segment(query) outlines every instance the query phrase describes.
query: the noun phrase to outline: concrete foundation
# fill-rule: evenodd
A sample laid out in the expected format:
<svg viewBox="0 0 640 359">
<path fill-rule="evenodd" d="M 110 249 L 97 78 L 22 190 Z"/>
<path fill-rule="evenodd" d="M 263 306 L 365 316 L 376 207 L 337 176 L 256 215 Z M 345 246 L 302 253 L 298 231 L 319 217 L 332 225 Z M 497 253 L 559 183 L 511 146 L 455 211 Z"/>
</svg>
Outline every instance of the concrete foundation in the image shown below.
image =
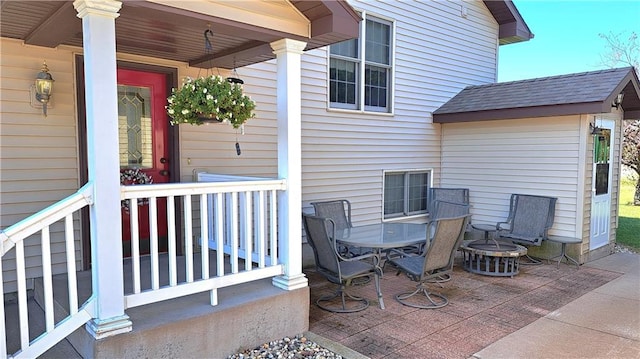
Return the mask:
<svg viewBox="0 0 640 359">
<path fill-rule="evenodd" d="M 262 343 L 306 332 L 309 327 L 309 287 L 290 291 L 282 290 L 272 285 L 270 278 L 219 289 L 217 306 L 210 306 L 208 292 L 128 309 L 126 313 L 133 323 L 133 331 L 98 340 L 92 337 L 83 326 L 66 339 L 83 358 L 222 358 L 242 350 L 256 347 Z M 67 315 L 59 312 L 64 309 L 64 304 L 56 305 L 56 316 Z M 36 301 L 41 296 L 35 295 Z"/>
</svg>

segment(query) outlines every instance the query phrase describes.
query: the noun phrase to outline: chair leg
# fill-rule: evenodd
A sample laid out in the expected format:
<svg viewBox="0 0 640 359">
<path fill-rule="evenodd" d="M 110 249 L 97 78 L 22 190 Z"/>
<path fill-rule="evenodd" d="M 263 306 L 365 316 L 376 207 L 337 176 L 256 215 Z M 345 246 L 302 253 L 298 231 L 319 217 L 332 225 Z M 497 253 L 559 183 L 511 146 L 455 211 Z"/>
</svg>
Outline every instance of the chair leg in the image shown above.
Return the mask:
<svg viewBox="0 0 640 359">
<path fill-rule="evenodd" d="M 399 294 L 395 296 L 396 300 L 402 304 L 407 306 L 424 309 L 435 309 L 443 307 L 448 304 L 448 298 L 441 294 L 435 293 L 430 293 L 423 283 L 419 283 L 417 287 L 413 292 L 403 293 Z M 418 294 L 423 294 L 426 298 L 429 304 L 423 304 L 419 303 L 420 299 L 416 299 L 415 302 L 409 301 L 408 299 Z"/>
<path fill-rule="evenodd" d="M 539 265 L 544 263 L 540 260 L 536 258 L 531 257 L 529 254 L 526 254 L 522 257 L 524 257 L 528 260 L 526 261 L 520 261 L 519 264 L 522 265 Z"/>
<path fill-rule="evenodd" d="M 369 301 L 364 298 L 352 295 L 344 290 L 346 286 L 342 285 L 332 294 L 323 296 L 317 299 L 315 303 L 320 308 L 331 312 L 340 313 L 346 313 L 357 312 L 366 309 L 369 305 Z M 331 305 L 331 303 L 340 296 L 340 304 Z M 347 304 L 351 302 L 351 305 Z"/>
</svg>

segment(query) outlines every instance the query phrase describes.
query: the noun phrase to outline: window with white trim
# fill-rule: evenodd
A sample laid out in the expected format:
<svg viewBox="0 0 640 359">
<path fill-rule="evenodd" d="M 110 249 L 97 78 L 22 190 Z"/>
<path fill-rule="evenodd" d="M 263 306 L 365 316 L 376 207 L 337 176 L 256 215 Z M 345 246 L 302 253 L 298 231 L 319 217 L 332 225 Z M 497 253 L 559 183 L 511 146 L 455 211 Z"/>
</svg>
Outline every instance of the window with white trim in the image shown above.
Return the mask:
<svg viewBox="0 0 640 359">
<path fill-rule="evenodd" d="M 383 211 L 384 219 L 387 219 L 418 215 L 427 213 L 428 195 L 428 190 L 430 182 L 431 171 L 427 170 L 417 170 L 415 171 L 385 171 L 383 183 L 384 190 L 383 203 Z"/>
<path fill-rule="evenodd" d="M 361 110 L 379 112 L 391 112 L 391 107 L 392 43 L 393 24 L 394 23 L 363 14 L 364 21 L 362 21 L 360 32 L 360 38 L 344 41 L 330 46 L 329 81 L 329 102 L 331 108 Z"/>
</svg>

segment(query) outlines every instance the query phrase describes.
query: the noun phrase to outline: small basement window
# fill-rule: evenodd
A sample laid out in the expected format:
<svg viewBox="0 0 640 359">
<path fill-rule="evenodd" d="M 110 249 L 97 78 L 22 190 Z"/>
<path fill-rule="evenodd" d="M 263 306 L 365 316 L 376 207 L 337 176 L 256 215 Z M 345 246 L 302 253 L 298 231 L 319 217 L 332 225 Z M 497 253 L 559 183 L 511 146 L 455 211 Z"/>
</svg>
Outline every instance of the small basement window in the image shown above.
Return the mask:
<svg viewBox="0 0 640 359">
<path fill-rule="evenodd" d="M 398 218 L 419 215 L 427 213 L 428 194 L 428 190 L 431 179 L 431 170 L 417 170 L 395 171 L 385 171 L 383 183 L 384 192 L 383 197 L 383 207 L 384 219 Z"/>
</svg>

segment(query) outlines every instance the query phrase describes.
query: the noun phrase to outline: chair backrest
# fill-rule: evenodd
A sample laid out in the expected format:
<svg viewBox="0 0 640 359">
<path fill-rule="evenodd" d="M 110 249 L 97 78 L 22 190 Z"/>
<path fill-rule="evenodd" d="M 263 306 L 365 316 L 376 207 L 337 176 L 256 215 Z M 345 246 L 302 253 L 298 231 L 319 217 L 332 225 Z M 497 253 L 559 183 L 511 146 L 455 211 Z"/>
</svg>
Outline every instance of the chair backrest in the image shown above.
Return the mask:
<svg viewBox="0 0 640 359">
<path fill-rule="evenodd" d="M 469 214 L 469 205 L 467 204 L 449 202 L 440 200 L 436 200 L 434 204 L 434 211 L 431 216 L 432 219 L 449 218 L 463 216 Z"/>
<path fill-rule="evenodd" d="M 341 230 L 352 227 L 351 218 L 351 205 L 349 201 L 344 199 L 337 200 L 317 202 L 310 203 L 314 208 L 315 216 L 332 219 L 335 225 L 335 230 Z"/>
<path fill-rule="evenodd" d="M 506 237 L 520 243 L 538 245 L 547 238 L 547 232 L 552 226 L 554 221 L 557 198 L 545 196 L 517 194 L 512 194 L 510 202 L 510 210 L 507 222 L 509 226 Z"/>
<path fill-rule="evenodd" d="M 428 209 L 431 214 L 435 211 L 435 201 L 443 201 L 453 203 L 464 204 L 469 205 L 469 189 L 465 188 L 447 188 L 433 187 L 429 189 L 429 204 Z"/>
<path fill-rule="evenodd" d="M 434 221 L 430 222 L 430 226 L 435 226 L 434 234 L 425 251 L 425 255 L 422 277 L 429 275 L 433 271 L 437 271 L 441 273 L 452 270 L 455 254 L 463 239 L 465 230 L 469 219 L 469 214 L 455 217 L 435 219 Z"/>
<path fill-rule="evenodd" d="M 332 219 L 303 214 L 303 220 L 308 242 L 312 248 L 314 253 L 315 261 L 318 272 L 326 276 L 331 276 L 334 278 L 340 278 L 340 271 L 339 260 L 336 253 L 336 249 L 334 239 L 335 238 L 334 231 L 335 225 Z"/>
</svg>

